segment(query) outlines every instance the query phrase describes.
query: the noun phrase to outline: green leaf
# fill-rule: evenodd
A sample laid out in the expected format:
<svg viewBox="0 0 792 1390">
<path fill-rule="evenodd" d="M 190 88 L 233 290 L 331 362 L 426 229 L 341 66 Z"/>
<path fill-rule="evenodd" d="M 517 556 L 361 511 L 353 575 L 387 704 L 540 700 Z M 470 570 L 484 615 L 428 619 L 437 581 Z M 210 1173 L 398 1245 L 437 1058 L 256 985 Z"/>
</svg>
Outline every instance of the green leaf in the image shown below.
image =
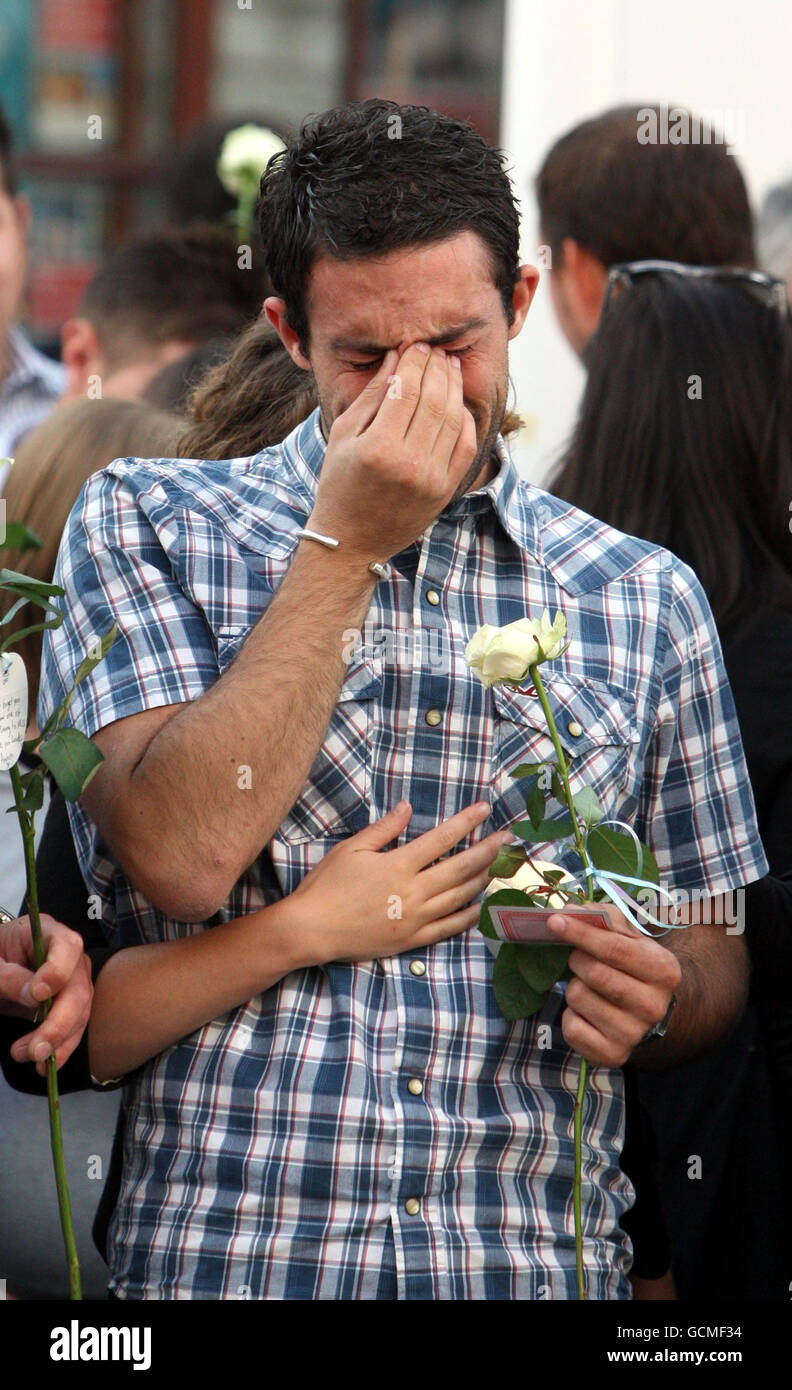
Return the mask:
<svg viewBox="0 0 792 1390">
<path fill-rule="evenodd" d="M 517 961 L 520 972 L 526 984 L 536 992 L 546 994 L 563 975 L 567 967 L 571 947 L 545 943 L 523 943 L 516 947 L 518 952 Z"/>
<path fill-rule="evenodd" d="M 518 780 L 532 776 L 538 773 L 547 764 L 541 763 L 521 763 L 509 774 L 513 779 Z"/>
<path fill-rule="evenodd" d="M 494 965 L 493 980 L 496 1000 L 503 1016 L 510 1021 L 532 1016 L 543 1006 L 547 995 L 533 989 L 523 978 L 518 961 L 518 952 L 520 948 L 511 943 L 502 943 Z"/>
<path fill-rule="evenodd" d="M 103 760 L 102 752 L 80 731 L 71 727 L 57 731 L 40 744 L 38 751 L 42 761 L 53 775 L 65 798 L 72 802 L 76 801 L 97 771 Z"/>
<path fill-rule="evenodd" d="M 494 878 L 511 878 L 526 861 L 527 855 L 525 850 L 522 846 L 502 845 L 488 871 L 489 877 Z"/>
<path fill-rule="evenodd" d="M 42 630 L 46 627 L 58 627 L 63 619 L 63 613 L 50 600 L 49 595 L 63 595 L 64 591 L 57 586 L 38 581 L 12 570 L 2 569 L 0 573 L 0 589 L 19 596 L 20 602 L 13 605 L 11 609 L 0 622 L 0 626 L 9 622 L 10 618 L 17 612 L 22 602 L 34 603 L 52 616 L 52 621 L 43 624 L 33 625 L 19 632 L 9 634 L 0 647 L 0 654 L 30 632 Z"/>
<path fill-rule="evenodd" d="M 604 818 L 604 811 L 592 788 L 586 787 L 573 794 L 573 804 L 578 815 L 583 819 L 587 826 L 593 825 Z"/>
<path fill-rule="evenodd" d="M 26 597 L 19 597 L 16 601 L 0 620 L 0 626 L 4 625 L 10 622 L 18 611 L 27 604 L 28 600 Z"/>
<path fill-rule="evenodd" d="M 40 537 L 21 522 L 6 522 L 5 537 L 0 543 L 0 549 L 25 550 L 42 548 L 43 542 Z"/>
<path fill-rule="evenodd" d="M 541 824 L 545 816 L 547 798 L 546 793 L 539 785 L 538 779 L 528 792 L 526 799 L 526 807 L 531 823 L 535 827 Z"/>
<path fill-rule="evenodd" d="M 481 905 L 478 927 L 484 937 L 499 940 L 488 911 L 489 905 L 500 906 L 517 906 L 521 907 L 534 906 L 534 901 L 530 894 L 515 888 L 500 889 L 488 895 Z"/>
<path fill-rule="evenodd" d="M 566 797 L 565 789 L 556 764 L 551 764 L 551 788 L 553 796 L 562 803 L 565 803 Z"/>
<path fill-rule="evenodd" d="M 543 820 L 537 827 L 529 821 L 517 822 L 511 828 L 518 837 L 530 843 L 539 844 L 556 840 L 572 835 L 573 827 L 570 819 L 566 817 L 558 820 L 550 819 Z"/>
<path fill-rule="evenodd" d="M 561 882 L 565 875 L 564 871 L 560 869 L 555 869 L 551 870 L 542 870 L 542 879 L 547 883 L 554 886 Z"/>
<path fill-rule="evenodd" d="M 629 880 L 643 879 L 655 884 L 659 883 L 659 871 L 655 858 L 649 849 L 642 845 L 640 855 L 631 836 L 619 831 L 596 825 L 588 836 L 587 845 L 590 859 L 595 868 L 626 875 Z M 629 892 L 630 884 L 621 884 L 625 889 Z"/>
<path fill-rule="evenodd" d="M 0 570 L 0 588 L 19 593 L 30 591 L 45 597 L 63 596 L 65 591 L 59 586 L 36 579 L 26 574 L 5 568 Z"/>
<path fill-rule="evenodd" d="M 43 803 L 45 770 L 43 766 L 39 766 L 24 774 L 20 779 L 24 792 L 20 802 L 22 809 L 32 814 L 41 809 Z"/>
</svg>

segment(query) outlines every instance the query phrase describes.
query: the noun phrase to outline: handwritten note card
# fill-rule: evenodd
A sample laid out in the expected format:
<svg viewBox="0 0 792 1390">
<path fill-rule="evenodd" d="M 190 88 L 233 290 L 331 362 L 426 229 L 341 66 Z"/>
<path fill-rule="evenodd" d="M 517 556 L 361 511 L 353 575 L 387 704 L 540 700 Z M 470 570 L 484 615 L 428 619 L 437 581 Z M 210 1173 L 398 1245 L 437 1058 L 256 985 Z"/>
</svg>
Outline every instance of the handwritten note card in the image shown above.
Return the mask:
<svg viewBox="0 0 792 1390">
<path fill-rule="evenodd" d="M 20 754 L 28 721 L 28 689 L 26 672 L 22 657 L 17 653 L 5 653 L 0 656 L 0 770 L 7 770 L 15 764 Z"/>
</svg>

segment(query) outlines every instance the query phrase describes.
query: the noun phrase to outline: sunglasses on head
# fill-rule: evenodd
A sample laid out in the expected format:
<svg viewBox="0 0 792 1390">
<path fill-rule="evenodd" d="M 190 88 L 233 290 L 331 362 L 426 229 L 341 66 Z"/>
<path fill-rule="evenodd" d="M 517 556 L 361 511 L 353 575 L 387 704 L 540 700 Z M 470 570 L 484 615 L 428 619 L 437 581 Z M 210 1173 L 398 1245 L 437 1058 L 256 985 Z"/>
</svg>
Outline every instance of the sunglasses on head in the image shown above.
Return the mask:
<svg viewBox="0 0 792 1390">
<path fill-rule="evenodd" d="M 636 279 L 649 274 L 666 274 L 688 279 L 705 280 L 738 285 L 766 306 L 776 309 L 785 318 L 791 317 L 785 280 L 757 271 L 746 269 L 692 265 L 655 259 L 614 264 L 609 270 L 601 318 L 605 313 L 615 287 L 630 286 Z"/>
</svg>

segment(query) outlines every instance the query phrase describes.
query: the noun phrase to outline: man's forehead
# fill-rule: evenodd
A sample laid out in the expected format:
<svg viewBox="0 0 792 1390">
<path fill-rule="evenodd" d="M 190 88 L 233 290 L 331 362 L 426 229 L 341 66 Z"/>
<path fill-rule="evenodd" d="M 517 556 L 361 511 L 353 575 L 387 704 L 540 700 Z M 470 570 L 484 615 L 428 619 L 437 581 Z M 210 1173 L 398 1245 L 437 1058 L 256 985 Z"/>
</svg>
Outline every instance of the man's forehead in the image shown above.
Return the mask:
<svg viewBox="0 0 792 1390">
<path fill-rule="evenodd" d="M 332 333 L 333 342 L 398 342 L 402 336 L 453 337 L 475 325 L 481 328 L 499 300 L 487 248 L 475 233 L 463 233 L 442 241 L 395 251 L 377 258 L 369 256 L 342 260 L 323 253 L 316 258 L 311 269 L 306 307 L 311 325 Z"/>
</svg>

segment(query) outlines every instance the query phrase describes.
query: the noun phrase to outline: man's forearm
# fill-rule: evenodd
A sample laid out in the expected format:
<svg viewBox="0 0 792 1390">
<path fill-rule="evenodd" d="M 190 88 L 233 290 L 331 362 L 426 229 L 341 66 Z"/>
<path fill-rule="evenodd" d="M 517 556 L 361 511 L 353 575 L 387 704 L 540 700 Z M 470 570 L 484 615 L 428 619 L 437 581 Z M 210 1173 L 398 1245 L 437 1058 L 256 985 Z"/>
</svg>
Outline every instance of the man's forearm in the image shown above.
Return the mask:
<svg viewBox="0 0 792 1390">
<path fill-rule="evenodd" d="M 732 1031 L 742 1015 L 747 997 L 750 967 L 744 936 L 740 934 L 728 935 L 724 925 L 703 922 L 671 932 L 664 942 L 676 955 L 682 970 L 682 978 L 677 991 L 677 1003 L 666 1035 L 636 1048 L 629 1059 L 638 1067 L 652 1069 L 671 1066 L 713 1046 Z"/>
<path fill-rule="evenodd" d="M 326 732 L 345 674 L 341 639 L 345 628 L 362 626 L 376 580 L 362 560 L 303 539 L 276 594 L 229 669 L 204 695 L 179 711 L 158 730 L 130 777 L 122 822 L 114 821 L 113 848 L 135 885 L 162 910 L 183 920 L 205 920 L 220 906 L 241 874 L 257 857 L 299 795 Z M 239 768 L 250 767 L 249 786 L 240 791 Z"/>
</svg>

